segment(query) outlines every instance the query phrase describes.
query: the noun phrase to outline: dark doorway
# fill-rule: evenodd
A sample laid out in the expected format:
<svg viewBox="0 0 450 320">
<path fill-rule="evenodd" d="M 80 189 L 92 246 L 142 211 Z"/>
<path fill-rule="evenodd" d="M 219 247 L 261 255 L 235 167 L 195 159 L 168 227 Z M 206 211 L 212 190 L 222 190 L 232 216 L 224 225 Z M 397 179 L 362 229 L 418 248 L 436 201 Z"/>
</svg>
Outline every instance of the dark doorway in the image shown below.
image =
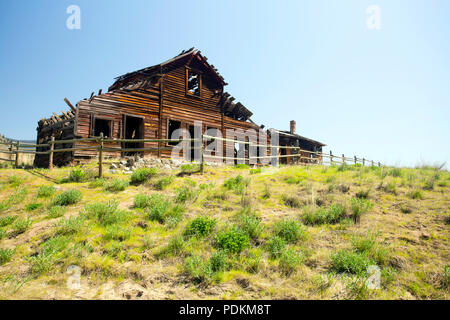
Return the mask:
<svg viewBox="0 0 450 320">
<path fill-rule="evenodd" d="M 144 139 L 144 119 L 139 117 L 124 115 L 124 139 Z M 129 149 L 144 148 L 144 142 L 125 142 L 123 145 L 124 148 Z M 143 152 L 135 151 L 124 152 L 124 156 L 128 156 L 138 154 L 143 155 Z"/>
<path fill-rule="evenodd" d="M 194 161 L 195 159 L 195 143 L 196 142 L 192 141 L 190 143 L 190 161 Z M 193 125 L 189 125 L 189 133 L 190 139 L 194 139 L 195 135 L 194 127 Z"/>
</svg>

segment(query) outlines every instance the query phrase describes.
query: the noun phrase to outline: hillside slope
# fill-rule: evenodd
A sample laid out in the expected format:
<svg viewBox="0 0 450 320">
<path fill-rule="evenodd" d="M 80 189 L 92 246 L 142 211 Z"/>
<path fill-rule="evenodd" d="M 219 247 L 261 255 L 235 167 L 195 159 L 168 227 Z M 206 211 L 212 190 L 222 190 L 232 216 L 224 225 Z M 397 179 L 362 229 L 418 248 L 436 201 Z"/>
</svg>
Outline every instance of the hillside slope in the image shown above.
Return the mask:
<svg viewBox="0 0 450 320">
<path fill-rule="evenodd" d="M 450 202 L 450 173 L 429 168 L 411 169 L 348 166 L 332 167 L 315 166 L 250 169 L 244 166 L 233 167 L 207 168 L 204 175 L 189 172 L 191 168 L 183 167 L 183 171 L 143 170 L 130 175 L 108 173 L 105 179 L 93 179 L 94 166 L 80 169 L 28 170 L 0 169 L 0 299 L 441 299 L 449 299 L 450 264 L 449 245 Z M 378 269 L 380 282 L 377 290 L 366 281 L 371 274 L 377 286 Z"/>
</svg>

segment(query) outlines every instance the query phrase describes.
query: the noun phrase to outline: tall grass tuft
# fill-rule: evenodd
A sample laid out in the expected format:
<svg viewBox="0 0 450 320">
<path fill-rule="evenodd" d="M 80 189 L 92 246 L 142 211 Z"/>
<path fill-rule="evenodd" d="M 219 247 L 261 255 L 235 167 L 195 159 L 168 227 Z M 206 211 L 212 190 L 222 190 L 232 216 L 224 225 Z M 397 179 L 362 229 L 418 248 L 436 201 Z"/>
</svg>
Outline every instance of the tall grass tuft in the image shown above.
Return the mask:
<svg viewBox="0 0 450 320">
<path fill-rule="evenodd" d="M 79 190 L 73 189 L 72 190 L 68 190 L 61 193 L 56 196 L 52 203 L 53 205 L 62 206 L 66 206 L 78 203 L 82 198 L 82 194 Z"/>
</svg>

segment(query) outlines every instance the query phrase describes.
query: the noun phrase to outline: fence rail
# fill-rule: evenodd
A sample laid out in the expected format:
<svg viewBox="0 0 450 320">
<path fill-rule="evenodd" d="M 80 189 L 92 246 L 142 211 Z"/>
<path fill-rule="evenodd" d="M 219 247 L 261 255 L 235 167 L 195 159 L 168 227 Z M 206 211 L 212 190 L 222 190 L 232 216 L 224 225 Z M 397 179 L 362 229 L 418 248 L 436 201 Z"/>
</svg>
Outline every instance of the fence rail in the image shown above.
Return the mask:
<svg viewBox="0 0 450 320">
<path fill-rule="evenodd" d="M 299 147 L 293 146 L 285 146 L 261 145 L 255 143 L 206 135 L 202 135 L 202 139 L 112 139 L 104 138 L 102 133 L 99 137 L 84 138 L 68 140 L 55 140 L 53 136 L 49 143 L 40 144 L 22 143 L 20 141 L 12 142 L 6 142 L 0 141 L 0 153 L 10 155 L 10 159 L 0 158 L 1 161 L 9 161 L 15 163 L 15 167 L 19 167 L 19 154 L 49 155 L 49 169 L 53 170 L 53 157 L 54 153 L 79 151 L 80 150 L 96 150 L 98 155 L 99 177 L 103 175 L 103 152 L 118 152 L 122 153 L 131 152 L 146 152 L 168 150 L 172 150 L 173 146 L 168 147 L 164 146 L 141 148 L 105 147 L 103 143 L 137 143 L 156 142 L 160 143 L 179 142 L 199 142 L 202 147 L 196 147 L 189 144 L 188 149 L 193 150 L 201 150 L 201 173 L 204 173 L 205 159 L 214 159 L 240 161 L 249 161 L 253 159 L 274 159 L 291 158 L 298 164 L 346 164 L 350 162 L 356 164 L 369 165 L 382 167 L 381 163 L 354 156 L 352 157 L 345 157 L 344 153 L 340 156 L 334 155 L 331 150 L 327 155 L 327 153 L 304 150 Z M 251 156 L 245 157 L 245 150 L 244 157 L 234 157 L 205 154 L 205 151 L 211 151 L 205 148 L 205 141 L 216 140 L 227 142 L 231 142 L 256 147 L 263 147 L 267 150 L 276 150 L 276 154 L 261 156 Z M 98 145 L 90 146 L 84 146 L 55 149 L 55 145 L 66 144 L 72 144 L 78 142 L 96 142 Z M 295 153 L 282 155 L 278 154 L 281 149 L 290 150 Z M 36 148 L 48 148 L 48 151 L 37 151 Z M 310 157 L 304 156 L 305 153 L 310 155 Z M 329 160 L 324 162 L 324 158 Z"/>
</svg>

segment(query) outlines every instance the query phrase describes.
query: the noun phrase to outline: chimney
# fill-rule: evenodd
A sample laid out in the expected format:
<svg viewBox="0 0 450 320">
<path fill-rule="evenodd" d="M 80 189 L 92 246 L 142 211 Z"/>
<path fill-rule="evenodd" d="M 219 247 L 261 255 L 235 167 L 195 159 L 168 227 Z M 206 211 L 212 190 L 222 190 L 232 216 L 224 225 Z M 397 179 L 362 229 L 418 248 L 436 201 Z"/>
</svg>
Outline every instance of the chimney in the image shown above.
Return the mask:
<svg viewBox="0 0 450 320">
<path fill-rule="evenodd" d="M 290 133 L 292 134 L 296 134 L 296 122 L 295 120 L 291 120 L 290 123 Z"/>
</svg>

